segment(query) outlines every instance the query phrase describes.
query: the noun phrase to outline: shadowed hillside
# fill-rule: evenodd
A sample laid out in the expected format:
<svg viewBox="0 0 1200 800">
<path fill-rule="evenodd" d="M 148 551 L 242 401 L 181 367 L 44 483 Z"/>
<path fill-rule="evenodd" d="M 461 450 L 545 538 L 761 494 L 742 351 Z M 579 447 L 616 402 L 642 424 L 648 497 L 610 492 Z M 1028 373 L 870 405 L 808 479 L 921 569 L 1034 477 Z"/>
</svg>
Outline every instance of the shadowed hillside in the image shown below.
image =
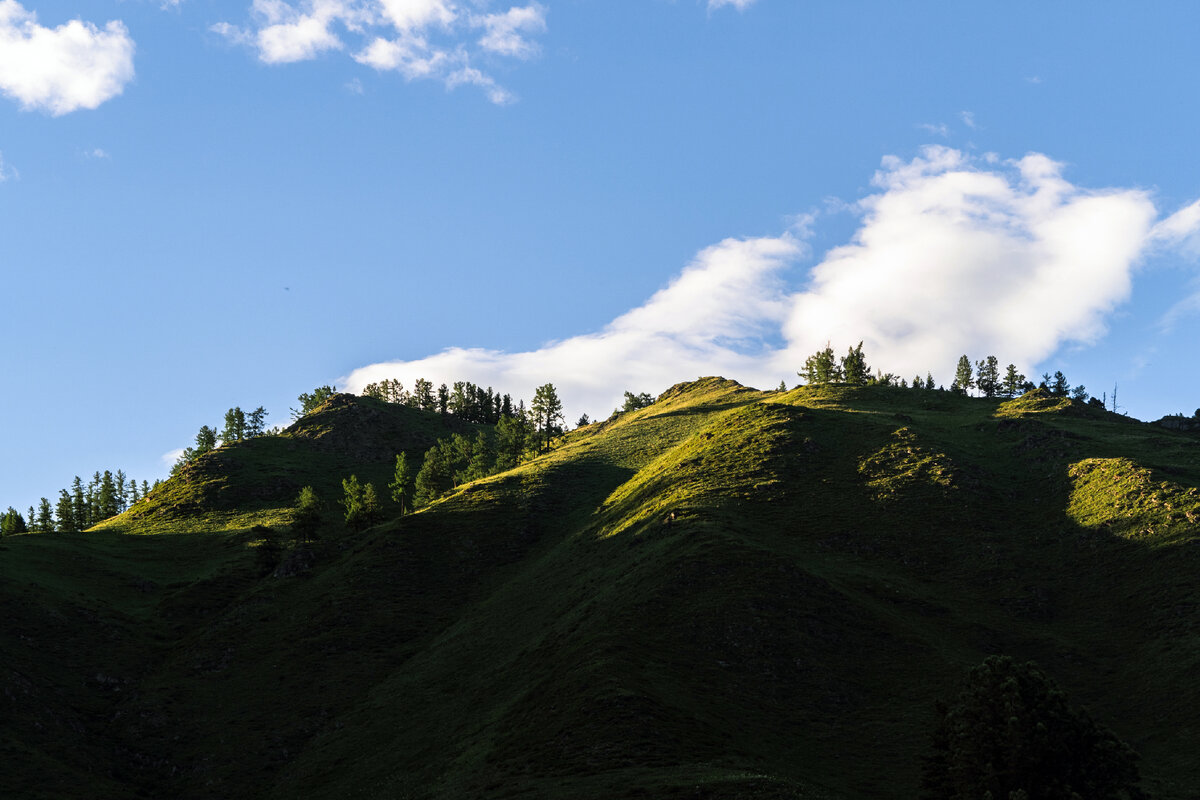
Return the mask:
<svg viewBox="0 0 1200 800">
<path fill-rule="evenodd" d="M 951 697 L 965 668 L 997 652 L 1037 661 L 1073 698 L 1142 753 L 1143 786 L 1160 799 L 1200 794 L 1195 672 L 1200 646 L 1197 603 L 1198 439 L 1038 393 L 1005 402 L 886 387 L 815 387 L 763 393 L 710 377 L 671 388 L 650 407 L 570 432 L 549 455 L 461 488 L 423 511 L 353 534 L 330 521 L 305 566 L 267 576 L 259 565 L 260 523 L 285 529 L 286 507 L 306 483 L 330 500 L 348 473 L 384 485 L 396 452 L 420 453 L 449 430 L 437 416 L 342 394 L 280 436 L 257 439 L 207 454 L 144 502 L 94 533 L 12 536 L 0 542 L 0 633 L 5 795 L 18 797 L 805 798 L 914 797 L 937 700 Z"/>
</svg>

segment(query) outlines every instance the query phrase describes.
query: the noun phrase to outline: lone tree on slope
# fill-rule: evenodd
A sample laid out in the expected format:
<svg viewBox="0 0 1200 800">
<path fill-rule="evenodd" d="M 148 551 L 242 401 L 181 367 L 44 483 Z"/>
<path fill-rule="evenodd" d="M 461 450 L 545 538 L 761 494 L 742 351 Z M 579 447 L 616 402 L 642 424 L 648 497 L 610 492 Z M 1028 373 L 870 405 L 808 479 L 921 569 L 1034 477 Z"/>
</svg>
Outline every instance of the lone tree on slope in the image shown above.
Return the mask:
<svg viewBox="0 0 1200 800">
<path fill-rule="evenodd" d="M 541 440 L 539 449 L 544 452 L 549 450 L 551 439 L 561 431 L 560 423 L 564 422 L 563 406 L 552 383 L 548 383 L 537 388 L 531 404 L 531 409 L 536 430 Z"/>
<path fill-rule="evenodd" d="M 922 787 L 928 800 L 973 800 L 989 797 L 999 800 L 1144 800 L 1148 797 L 1138 787 L 1137 754 L 1106 728 L 1094 722 L 1086 712 L 1069 706 L 1065 693 L 1033 663 L 1019 664 L 1006 656 L 991 656 L 971 671 L 954 705 L 939 704 L 939 720 L 933 735 L 933 753 L 923 760 Z"/>
</svg>

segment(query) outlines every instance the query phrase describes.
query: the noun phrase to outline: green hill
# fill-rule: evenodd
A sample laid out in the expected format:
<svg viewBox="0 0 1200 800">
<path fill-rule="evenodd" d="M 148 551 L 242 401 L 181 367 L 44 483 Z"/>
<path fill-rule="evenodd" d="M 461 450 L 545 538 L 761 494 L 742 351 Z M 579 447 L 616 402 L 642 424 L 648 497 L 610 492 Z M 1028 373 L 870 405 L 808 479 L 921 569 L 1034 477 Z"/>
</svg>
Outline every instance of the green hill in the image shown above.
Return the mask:
<svg viewBox="0 0 1200 800">
<path fill-rule="evenodd" d="M 548 455 L 460 489 L 425 510 L 355 534 L 329 524 L 310 563 L 294 558 L 285 578 L 262 574 L 260 524 L 283 528 L 289 503 L 306 483 L 330 501 L 350 472 L 384 486 L 396 451 L 418 456 L 453 420 L 343 394 L 278 437 L 252 440 L 207 454 L 128 513 L 89 533 L 21 535 L 0 541 L 0 684 L 6 709 L 0 720 L 0 790 L 11 797 L 532 798 L 907 798 L 917 795 L 918 757 L 928 746 L 935 700 L 952 697 L 965 668 L 996 652 L 1037 661 L 1075 700 L 1142 753 L 1143 786 L 1159 799 L 1200 795 L 1198 707 L 1199 439 L 1035 392 L 1008 402 L 885 387 L 813 387 L 762 393 L 716 377 L 673 387 L 648 408 L 573 431 Z"/>
</svg>

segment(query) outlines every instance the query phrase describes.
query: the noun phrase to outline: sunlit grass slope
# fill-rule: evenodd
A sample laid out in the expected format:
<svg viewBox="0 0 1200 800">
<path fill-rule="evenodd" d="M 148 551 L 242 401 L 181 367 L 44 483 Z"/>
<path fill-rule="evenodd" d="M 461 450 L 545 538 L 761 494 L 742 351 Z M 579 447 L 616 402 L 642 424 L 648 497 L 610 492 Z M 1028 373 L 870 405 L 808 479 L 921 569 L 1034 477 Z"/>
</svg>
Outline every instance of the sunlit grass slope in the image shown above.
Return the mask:
<svg viewBox="0 0 1200 800">
<path fill-rule="evenodd" d="M 1200 794 L 1195 672 L 1199 658 L 1197 531 L 1200 440 L 1039 394 L 1005 402 L 882 387 L 827 387 L 763 393 L 712 377 L 673 388 L 648 408 L 573 431 L 549 455 L 465 487 L 425 510 L 355 535 L 328 525 L 309 570 L 292 577 L 266 577 L 256 568 L 254 523 L 277 524 L 296 486 L 311 483 L 331 493 L 349 467 L 379 481 L 397 448 L 418 450 L 440 432 L 441 420 L 348 397 L 287 438 L 209 459 L 102 533 L 12 537 L 0 545 L 0 601 L 10 622 L 0 634 L 7 658 L 4 780 L 31 796 L 363 798 L 906 798 L 914 796 L 936 699 L 951 697 L 964 668 L 996 652 L 1037 661 L 1095 716 L 1142 752 L 1144 783 L 1158 798 L 1187 798 Z"/>
</svg>

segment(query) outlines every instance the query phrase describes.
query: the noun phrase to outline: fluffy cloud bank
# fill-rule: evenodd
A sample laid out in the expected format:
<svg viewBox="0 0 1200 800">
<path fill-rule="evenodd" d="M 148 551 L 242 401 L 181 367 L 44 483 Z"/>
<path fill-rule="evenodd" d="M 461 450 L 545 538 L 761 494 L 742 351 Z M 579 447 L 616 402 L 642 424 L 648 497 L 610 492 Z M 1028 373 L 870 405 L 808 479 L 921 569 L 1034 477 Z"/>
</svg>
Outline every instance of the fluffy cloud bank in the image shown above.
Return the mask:
<svg viewBox="0 0 1200 800">
<path fill-rule="evenodd" d="M 786 377 L 791 385 L 806 356 L 830 341 L 841 350 L 861 340 L 872 365 L 909 377 L 930 371 L 945 384 L 959 354 L 994 354 L 1028 371 L 1067 342 L 1091 344 L 1104 334 L 1106 316 L 1129 297 L 1135 270 L 1149 249 L 1182 246 L 1200 232 L 1200 203 L 1161 220 L 1150 195 L 1138 189 L 1087 190 L 1064 179 L 1061 166 L 1040 153 L 1004 163 L 992 156 L 979 161 L 946 147 L 929 147 L 909 162 L 888 156 L 872 181 L 876 191 L 850 207 L 860 223 L 850 242 L 832 249 L 807 270 L 796 269 L 810 254 L 801 234 L 725 241 L 704 250 L 666 287 L 601 330 L 519 353 L 453 348 L 423 359 L 375 364 L 357 369 L 339 383 L 351 392 L 382 378 L 397 377 L 410 386 L 417 376 L 435 381 L 469 380 L 527 398 L 536 385 L 552 380 L 572 413 L 605 414 L 619 403 L 623 390 L 658 392 L 676 382 L 716 373 L 768 389 Z"/>
<path fill-rule="evenodd" d="M 92 109 L 120 94 L 134 75 L 133 57 L 135 44 L 121 21 L 109 21 L 102 30 L 91 23 L 76 19 L 52 29 L 39 25 L 35 12 L 27 10 L 15 0 L 0 0 L 0 92 L 20 103 L 22 108 L 43 110 L 57 116 L 83 108 Z"/>
<path fill-rule="evenodd" d="M 250 24 L 244 27 L 221 21 L 211 29 L 233 42 L 253 48 L 264 63 L 279 64 L 310 60 L 330 51 L 347 51 L 355 61 L 381 71 L 395 71 L 407 80 L 426 79 L 440 80 L 449 89 L 465 84 L 481 87 L 493 103 L 505 104 L 514 98 L 474 63 L 479 57 L 533 58 L 540 50 L 532 37 L 546 31 L 546 8 L 537 2 L 493 12 L 489 10 L 490 0 L 477 0 L 469 10 L 454 0 L 253 0 Z"/>
</svg>

